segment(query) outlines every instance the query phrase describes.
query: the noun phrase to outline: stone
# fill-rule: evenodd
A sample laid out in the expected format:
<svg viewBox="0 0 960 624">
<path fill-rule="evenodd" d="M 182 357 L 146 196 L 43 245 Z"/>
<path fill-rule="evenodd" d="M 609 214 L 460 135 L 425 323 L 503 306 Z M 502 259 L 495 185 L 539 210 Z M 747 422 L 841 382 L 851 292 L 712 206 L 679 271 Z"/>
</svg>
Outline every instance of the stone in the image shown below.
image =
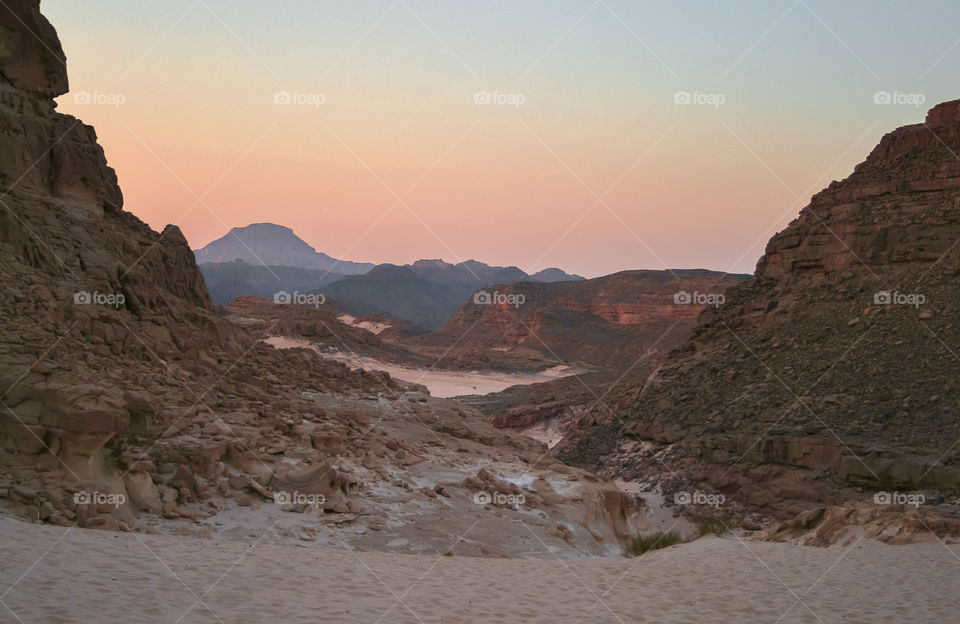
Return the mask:
<svg viewBox="0 0 960 624">
<path fill-rule="evenodd" d="M 18 89 L 43 98 L 53 98 L 66 93 L 68 89 L 66 59 L 56 32 L 39 10 L 39 0 L 6 0 L 0 7 L 0 30 L 3 34 L 3 44 L 0 48 L 0 73 Z"/>
<path fill-rule="evenodd" d="M 163 507 L 163 501 L 149 474 L 145 472 L 131 472 L 124 476 L 124 486 L 131 504 L 138 510 L 158 515 L 162 513 Z"/>
<path fill-rule="evenodd" d="M 926 124 L 935 124 L 956 122 L 960 122 L 960 100 L 949 101 L 937 105 L 928 112 L 926 119 Z"/>
</svg>

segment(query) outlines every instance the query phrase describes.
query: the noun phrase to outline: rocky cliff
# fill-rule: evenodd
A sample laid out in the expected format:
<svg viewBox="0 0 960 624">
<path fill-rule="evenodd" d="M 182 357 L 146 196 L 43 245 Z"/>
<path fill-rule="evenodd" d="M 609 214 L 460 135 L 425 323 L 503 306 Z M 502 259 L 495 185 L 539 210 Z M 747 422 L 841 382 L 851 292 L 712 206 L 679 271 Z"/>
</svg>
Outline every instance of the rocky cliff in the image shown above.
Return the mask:
<svg viewBox="0 0 960 624">
<path fill-rule="evenodd" d="M 297 383 L 346 391 L 360 386 L 365 374 L 306 355 L 276 354 L 224 319 L 211 302 L 186 240 L 174 225 L 159 235 L 123 208 L 122 192 L 91 127 L 58 112 L 52 98 L 67 91 L 65 59 L 54 30 L 39 12 L 37 0 L 15 0 L 0 6 L 0 27 L 4 35 L 0 69 L 0 119 L 5 137 L 0 146 L 0 267 L 4 277 L 0 299 L 0 465 L 5 493 L 18 503 L 36 506 L 42 519 L 63 523 L 78 521 L 85 526 L 132 525 L 131 511 L 148 510 L 176 517 L 175 507 L 215 489 L 224 476 L 215 468 L 232 449 L 228 442 L 184 438 L 199 433 L 223 410 L 238 410 L 261 397 L 264 375 L 285 369 L 276 394 L 294 394 Z M 76 505 L 70 494 L 84 487 L 126 494 L 134 503 L 131 508 L 105 509 Z M 263 424 L 278 417 L 272 411 L 246 412 L 261 428 L 248 443 L 267 433 Z"/>
<path fill-rule="evenodd" d="M 847 500 L 883 489 L 926 490 L 926 501 L 936 502 L 960 489 L 960 333 L 956 318 L 960 302 L 960 100 L 931 109 L 926 121 L 890 132 L 848 178 L 816 194 L 794 222 L 771 239 L 757 267 L 756 278 L 728 291 L 725 305 L 704 311 L 690 339 L 670 356 L 654 378 L 621 385 L 606 401 L 616 407 L 613 415 L 596 415 L 596 422 L 564 445 L 561 456 L 618 474 L 654 480 L 666 490 L 701 486 L 718 489 L 742 507 L 783 515 L 823 501 Z"/>
</svg>

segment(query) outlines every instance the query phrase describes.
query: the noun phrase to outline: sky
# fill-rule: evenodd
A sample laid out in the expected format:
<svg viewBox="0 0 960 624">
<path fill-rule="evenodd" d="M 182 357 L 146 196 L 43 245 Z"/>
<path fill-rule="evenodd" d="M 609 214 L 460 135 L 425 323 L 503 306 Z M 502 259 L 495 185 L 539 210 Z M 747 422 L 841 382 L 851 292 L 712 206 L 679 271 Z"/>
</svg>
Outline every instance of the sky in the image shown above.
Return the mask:
<svg viewBox="0 0 960 624">
<path fill-rule="evenodd" d="M 955 81 L 960 60 L 960 4 L 953 0 L 808 0 L 643 2 L 636 0 L 274 0 L 163 0 L 43 0 L 41 9 L 58 30 L 67 58 L 72 92 L 58 98 L 59 109 L 93 125 L 123 188 L 126 208 L 157 230 L 175 222 L 196 249 L 238 226 L 268 221 L 288 226 L 318 250 L 345 260 L 404 264 L 423 257 L 517 266 L 530 273 L 553 265 L 591 278 L 624 269 L 699 268 L 751 273 L 769 238 L 792 220 L 815 192 L 849 174 L 888 130 L 921 120 L 932 104 L 960 97 Z"/>
</svg>

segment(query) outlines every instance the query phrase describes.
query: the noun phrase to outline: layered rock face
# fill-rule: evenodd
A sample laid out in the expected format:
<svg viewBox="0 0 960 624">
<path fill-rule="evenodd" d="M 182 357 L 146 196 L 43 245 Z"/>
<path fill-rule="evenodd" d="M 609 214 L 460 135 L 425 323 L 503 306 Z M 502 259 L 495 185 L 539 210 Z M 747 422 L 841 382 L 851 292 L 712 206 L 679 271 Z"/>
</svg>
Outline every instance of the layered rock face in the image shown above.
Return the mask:
<svg viewBox="0 0 960 624">
<path fill-rule="evenodd" d="M 650 349 L 663 355 L 686 338 L 710 296 L 721 297 L 727 289 L 748 277 L 703 270 L 672 270 L 668 271 L 626 271 L 599 278 L 576 282 L 539 283 L 525 282 L 491 287 L 464 303 L 444 329 L 419 338 L 421 345 L 454 346 L 452 357 L 478 365 L 489 351 L 528 350 L 538 354 L 543 361 L 579 362 L 602 367 L 627 368 Z"/>
<path fill-rule="evenodd" d="M 71 210 L 88 212 L 98 216 L 106 212 L 118 213 L 122 206 L 122 197 L 114 171 L 108 167 L 102 151 L 97 144 L 94 130 L 70 116 L 53 114 L 52 98 L 66 93 L 68 88 L 65 57 L 54 29 L 40 13 L 35 2 L 16 0 L 0 6 L 0 27 L 3 31 L 3 41 L 0 50 L 0 105 L 3 109 L 2 128 L 4 140 L 0 147 L 0 181 L 8 198 L 36 196 L 62 202 Z"/>
<path fill-rule="evenodd" d="M 38 3 L 27 0 L 13 0 L 5 2 L 0 15 L 0 30 L 3 34 L 3 45 L 0 51 L 0 64 L 5 82 L 17 89 L 42 98 L 51 98 L 67 93 L 68 87 L 65 56 L 54 28 L 40 12 Z"/>
<path fill-rule="evenodd" d="M 813 197 L 811 203 L 787 229 L 772 238 L 758 265 L 757 275 L 761 278 L 794 279 L 811 272 L 828 274 L 849 269 L 854 271 L 895 269 L 900 265 L 928 266 L 940 259 L 957 239 L 955 194 L 960 185 L 960 160 L 950 151 L 957 145 L 960 116 L 956 102 L 948 102 L 931 109 L 925 123 L 904 127 L 886 135 L 870 155 L 847 180 L 834 183 Z"/>
<path fill-rule="evenodd" d="M 815 502 L 850 498 L 848 487 L 929 489 L 928 501 L 960 488 L 960 335 L 955 317 L 960 303 L 960 100 L 936 106 L 924 122 L 890 132 L 851 176 L 817 194 L 794 222 L 770 240 L 753 279 L 729 291 L 724 306 L 704 311 L 691 339 L 669 357 L 657 375 L 645 382 L 623 384 L 608 400 L 620 408 L 564 446 L 562 456 L 620 474 L 652 478 L 667 489 L 703 485 L 721 489 L 743 506 L 782 515 Z"/>
</svg>

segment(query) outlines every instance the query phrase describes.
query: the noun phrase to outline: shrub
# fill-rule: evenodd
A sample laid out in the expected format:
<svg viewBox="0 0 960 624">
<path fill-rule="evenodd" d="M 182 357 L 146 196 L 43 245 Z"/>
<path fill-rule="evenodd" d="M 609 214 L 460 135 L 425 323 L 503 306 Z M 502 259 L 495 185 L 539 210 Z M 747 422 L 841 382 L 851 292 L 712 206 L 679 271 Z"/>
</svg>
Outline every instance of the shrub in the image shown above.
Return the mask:
<svg viewBox="0 0 960 624">
<path fill-rule="evenodd" d="M 674 532 L 658 532 L 651 535 L 634 538 L 627 547 L 626 556 L 639 556 L 644 554 L 649 551 L 664 548 L 681 543 L 685 541 L 680 535 Z"/>
</svg>

